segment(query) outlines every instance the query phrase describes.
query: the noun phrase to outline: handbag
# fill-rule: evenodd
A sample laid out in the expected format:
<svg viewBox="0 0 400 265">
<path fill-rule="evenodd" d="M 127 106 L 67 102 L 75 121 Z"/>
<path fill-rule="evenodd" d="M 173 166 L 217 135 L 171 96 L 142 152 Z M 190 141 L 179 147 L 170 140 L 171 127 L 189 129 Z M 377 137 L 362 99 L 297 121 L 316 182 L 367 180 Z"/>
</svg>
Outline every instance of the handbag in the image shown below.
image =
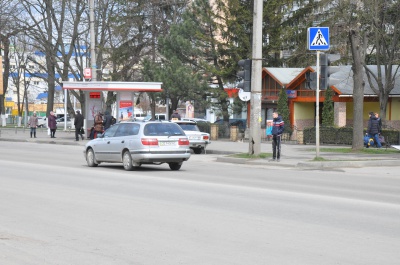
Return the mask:
<svg viewBox="0 0 400 265">
<path fill-rule="evenodd" d="M 80 132 L 79 130 L 80 134 L 84 134 L 84 129 L 82 128 L 80 128 Z"/>
</svg>

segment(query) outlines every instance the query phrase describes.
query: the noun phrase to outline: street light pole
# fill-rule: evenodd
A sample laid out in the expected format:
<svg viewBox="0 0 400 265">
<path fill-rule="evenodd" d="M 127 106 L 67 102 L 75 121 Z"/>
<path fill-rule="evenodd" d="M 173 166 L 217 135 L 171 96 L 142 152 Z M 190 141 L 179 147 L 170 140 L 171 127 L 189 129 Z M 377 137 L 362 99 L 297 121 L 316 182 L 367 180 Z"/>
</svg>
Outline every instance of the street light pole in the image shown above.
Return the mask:
<svg viewBox="0 0 400 265">
<path fill-rule="evenodd" d="M 29 110 L 28 103 L 27 90 L 26 73 L 26 65 L 24 62 L 21 66 L 21 67 L 23 70 L 24 79 L 23 77 L 24 83 L 24 93 L 25 109 L 24 122 L 24 126 L 27 127 L 28 119 L 28 114 Z"/>
<path fill-rule="evenodd" d="M 263 0 L 254 0 L 253 34 L 252 68 L 251 83 L 251 97 L 250 102 L 251 106 L 250 115 L 250 122 L 249 145 L 249 154 L 255 155 L 259 155 L 261 151 L 261 127 L 262 117 L 261 113 L 262 79 L 261 73 L 262 69 L 262 32 L 263 10 Z"/>
<path fill-rule="evenodd" d="M 90 33 L 90 59 L 92 72 L 92 76 L 91 80 L 93 81 L 97 81 L 97 70 L 95 52 L 95 27 L 94 8 L 94 0 L 89 0 L 89 5 Z"/>
</svg>

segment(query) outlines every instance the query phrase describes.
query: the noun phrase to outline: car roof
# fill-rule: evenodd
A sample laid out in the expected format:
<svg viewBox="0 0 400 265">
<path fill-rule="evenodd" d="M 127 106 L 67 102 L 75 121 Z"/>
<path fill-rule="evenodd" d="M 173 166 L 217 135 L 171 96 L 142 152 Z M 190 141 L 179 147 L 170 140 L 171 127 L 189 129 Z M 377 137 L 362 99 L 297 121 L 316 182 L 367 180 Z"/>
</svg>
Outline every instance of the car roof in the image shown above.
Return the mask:
<svg viewBox="0 0 400 265">
<path fill-rule="evenodd" d="M 197 123 L 196 121 L 184 120 L 171 120 L 172 123 L 183 124 L 197 124 Z"/>
</svg>

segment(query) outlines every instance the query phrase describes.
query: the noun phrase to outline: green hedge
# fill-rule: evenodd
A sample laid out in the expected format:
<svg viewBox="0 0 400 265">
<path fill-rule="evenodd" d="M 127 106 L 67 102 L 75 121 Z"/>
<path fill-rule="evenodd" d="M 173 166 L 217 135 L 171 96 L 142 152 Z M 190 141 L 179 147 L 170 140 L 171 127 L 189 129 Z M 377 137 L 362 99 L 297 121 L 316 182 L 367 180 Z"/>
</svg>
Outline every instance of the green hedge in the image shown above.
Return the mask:
<svg viewBox="0 0 400 265">
<path fill-rule="evenodd" d="M 319 133 L 320 139 L 320 144 L 333 144 L 352 145 L 353 135 L 353 127 L 326 127 L 322 126 Z M 382 130 L 382 134 L 387 142 L 392 145 L 395 144 L 399 144 L 400 131 L 394 130 L 387 130 Z M 303 140 L 305 144 L 311 143 L 315 144 L 316 128 L 312 127 L 310 128 L 305 128 L 303 131 Z M 363 136 L 366 132 L 366 129 L 364 129 Z"/>
</svg>

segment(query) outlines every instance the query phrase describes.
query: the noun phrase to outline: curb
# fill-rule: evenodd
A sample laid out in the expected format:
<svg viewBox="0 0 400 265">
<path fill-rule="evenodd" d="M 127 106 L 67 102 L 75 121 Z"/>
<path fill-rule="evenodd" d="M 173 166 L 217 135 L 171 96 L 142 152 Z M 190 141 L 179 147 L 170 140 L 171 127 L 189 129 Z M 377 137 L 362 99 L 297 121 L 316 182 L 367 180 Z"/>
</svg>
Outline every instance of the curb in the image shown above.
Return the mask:
<svg viewBox="0 0 400 265">
<path fill-rule="evenodd" d="M 335 161 L 313 162 L 299 162 L 296 167 L 303 168 L 341 168 L 345 167 L 350 168 L 373 167 L 378 166 L 376 167 L 389 166 L 399 166 L 400 164 L 399 160 L 393 160 L 381 160 L 355 161 L 357 160 L 351 161 Z"/>
</svg>

